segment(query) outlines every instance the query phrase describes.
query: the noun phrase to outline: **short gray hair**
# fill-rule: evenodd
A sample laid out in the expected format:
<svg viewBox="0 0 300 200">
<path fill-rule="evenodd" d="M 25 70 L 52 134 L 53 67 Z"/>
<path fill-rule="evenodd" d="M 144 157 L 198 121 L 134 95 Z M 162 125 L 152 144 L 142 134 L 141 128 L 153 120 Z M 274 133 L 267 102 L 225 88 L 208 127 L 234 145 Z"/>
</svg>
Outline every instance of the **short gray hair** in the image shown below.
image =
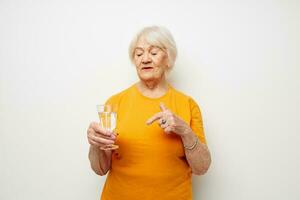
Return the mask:
<svg viewBox="0 0 300 200">
<path fill-rule="evenodd" d="M 160 47 L 161 48 L 166 50 L 168 57 L 169 70 L 170 69 L 172 69 L 174 65 L 177 55 L 177 47 L 172 35 L 169 30 L 164 27 L 158 26 L 150 26 L 144 28 L 138 32 L 132 40 L 129 47 L 129 57 L 133 64 L 134 52 L 137 44 L 140 38 L 143 37 L 149 44 Z"/>
</svg>

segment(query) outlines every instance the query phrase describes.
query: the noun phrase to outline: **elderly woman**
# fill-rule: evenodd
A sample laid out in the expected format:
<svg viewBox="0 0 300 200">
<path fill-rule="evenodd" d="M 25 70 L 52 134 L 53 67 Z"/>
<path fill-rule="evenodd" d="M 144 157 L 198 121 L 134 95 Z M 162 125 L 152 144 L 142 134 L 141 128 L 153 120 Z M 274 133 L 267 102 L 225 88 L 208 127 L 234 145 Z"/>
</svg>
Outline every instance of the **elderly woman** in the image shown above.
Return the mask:
<svg viewBox="0 0 300 200">
<path fill-rule="evenodd" d="M 135 66 L 139 78 L 138 82 L 121 92 L 112 96 L 107 100 L 107 104 L 113 104 L 118 106 L 118 116 L 116 132 L 105 131 L 95 122 L 91 123 L 88 129 L 88 141 L 90 145 L 89 158 L 91 167 L 95 173 L 102 176 L 109 172 L 102 193 L 102 200 L 146 199 L 165 200 L 171 199 L 190 200 L 192 197 L 191 174 L 202 175 L 208 170 L 211 162 L 210 153 L 206 144 L 200 108 L 193 99 L 172 87 L 166 80 L 166 74 L 173 68 L 177 53 L 176 46 L 172 36 L 168 30 L 162 27 L 153 26 L 142 29 L 132 40 L 129 50 L 130 58 Z M 117 143 L 119 148 L 115 150 L 103 147 Z"/>
</svg>

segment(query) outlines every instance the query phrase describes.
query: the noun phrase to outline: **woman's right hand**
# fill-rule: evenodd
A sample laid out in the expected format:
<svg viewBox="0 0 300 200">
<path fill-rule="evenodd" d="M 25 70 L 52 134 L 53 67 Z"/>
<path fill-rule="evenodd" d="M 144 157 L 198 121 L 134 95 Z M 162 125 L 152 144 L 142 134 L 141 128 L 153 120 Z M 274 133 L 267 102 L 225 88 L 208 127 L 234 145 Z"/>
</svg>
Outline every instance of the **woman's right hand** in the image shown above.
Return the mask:
<svg viewBox="0 0 300 200">
<path fill-rule="evenodd" d="M 100 125 L 96 122 L 91 122 L 87 131 L 87 136 L 89 144 L 100 149 L 104 150 L 111 145 L 115 143 L 116 137 L 115 133 L 110 131 L 108 131 L 100 127 Z"/>
</svg>

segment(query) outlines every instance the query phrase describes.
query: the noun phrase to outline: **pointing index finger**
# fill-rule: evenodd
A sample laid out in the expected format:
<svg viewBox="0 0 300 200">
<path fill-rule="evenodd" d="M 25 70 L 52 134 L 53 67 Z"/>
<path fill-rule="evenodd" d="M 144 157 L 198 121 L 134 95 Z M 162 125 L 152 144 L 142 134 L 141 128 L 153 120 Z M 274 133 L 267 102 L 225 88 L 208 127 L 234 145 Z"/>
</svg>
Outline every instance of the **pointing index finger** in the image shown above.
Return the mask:
<svg viewBox="0 0 300 200">
<path fill-rule="evenodd" d="M 162 116 L 162 112 L 158 112 L 160 113 L 157 113 L 147 120 L 146 124 L 147 122 L 147 126 L 148 125 L 152 124 L 153 122 L 161 118 Z"/>
<path fill-rule="evenodd" d="M 160 102 L 160 107 L 161 111 L 166 111 L 167 109 L 165 105 L 163 104 L 165 103 Z"/>
</svg>

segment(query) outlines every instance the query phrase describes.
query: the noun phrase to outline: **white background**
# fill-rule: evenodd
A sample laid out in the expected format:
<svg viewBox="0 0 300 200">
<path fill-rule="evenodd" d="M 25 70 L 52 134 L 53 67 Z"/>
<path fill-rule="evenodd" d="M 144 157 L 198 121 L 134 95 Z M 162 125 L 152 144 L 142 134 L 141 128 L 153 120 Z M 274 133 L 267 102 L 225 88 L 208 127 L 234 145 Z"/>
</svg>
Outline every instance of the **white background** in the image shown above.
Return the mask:
<svg viewBox="0 0 300 200">
<path fill-rule="evenodd" d="M 257 1 L 186 1 L 182 3 L 153 1 L 127 1 L 104 3 L 97 1 L 8 1 L 0 0 L 0 7 L 0 189 L 0 200 L 8 200 L 99 199 L 105 177 L 100 177 L 93 173 L 89 166 L 86 130 L 90 122 L 98 120 L 95 105 L 103 102 L 111 95 L 128 87 L 137 80 L 135 69 L 130 63 L 127 52 L 129 43 L 133 36 L 140 28 L 150 25 L 162 25 L 168 28 L 173 34 L 178 46 L 178 59 L 169 81 L 178 89 L 193 97 L 201 107 L 206 135 L 212 155 L 212 166 L 206 175 L 201 177 L 193 177 L 194 200 L 284 200 L 300 200 L 299 184 L 300 154 L 299 118 L 300 104 L 300 61 L 299 57 L 300 47 L 300 1 L 269 1 L 265 0 Z"/>
</svg>

